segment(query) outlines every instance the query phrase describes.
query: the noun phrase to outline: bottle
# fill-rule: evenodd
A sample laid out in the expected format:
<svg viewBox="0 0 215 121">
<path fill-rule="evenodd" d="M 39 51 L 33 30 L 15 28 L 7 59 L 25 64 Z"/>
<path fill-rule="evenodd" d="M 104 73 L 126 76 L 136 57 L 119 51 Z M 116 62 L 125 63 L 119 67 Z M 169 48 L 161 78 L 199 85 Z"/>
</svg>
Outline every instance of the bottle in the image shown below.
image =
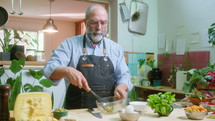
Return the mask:
<svg viewBox="0 0 215 121">
<path fill-rule="evenodd" d="M 9 121 L 10 119 L 10 115 L 8 107 L 9 96 L 11 88 L 11 86 L 7 84 L 5 85 L 0 85 L 0 121 Z"/>
</svg>

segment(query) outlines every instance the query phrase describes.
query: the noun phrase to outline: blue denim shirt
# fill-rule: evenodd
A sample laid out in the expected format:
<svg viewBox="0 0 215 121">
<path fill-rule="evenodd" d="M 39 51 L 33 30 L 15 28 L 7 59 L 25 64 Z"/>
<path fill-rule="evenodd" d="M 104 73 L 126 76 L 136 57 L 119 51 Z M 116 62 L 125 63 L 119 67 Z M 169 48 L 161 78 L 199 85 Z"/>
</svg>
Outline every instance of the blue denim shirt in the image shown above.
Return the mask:
<svg viewBox="0 0 215 121">
<path fill-rule="evenodd" d="M 107 38 L 104 38 L 100 43 L 95 46 L 97 47 L 93 47 L 93 44 L 86 34 L 86 55 L 91 55 L 104 56 L 103 49 L 103 41 L 105 41 L 106 51 L 107 49 L 107 55 L 111 60 L 114 66 L 114 74 L 115 80 L 118 82 L 115 84 L 123 83 L 127 85 L 129 90 L 130 91 L 133 87 L 133 86 L 130 80 L 130 72 L 125 62 L 124 54 L 123 50 L 120 45 L 111 40 Z M 83 43 L 83 39 L 84 35 L 79 35 L 67 39 L 62 42 L 57 49 L 54 50 L 51 57 L 46 64 L 44 68 L 44 75 L 48 78 L 49 78 L 53 71 L 59 66 L 68 66 L 76 68 L 80 56 L 84 54 L 82 53 Z M 52 80 L 53 82 L 58 83 L 58 81 L 54 80 Z"/>
</svg>

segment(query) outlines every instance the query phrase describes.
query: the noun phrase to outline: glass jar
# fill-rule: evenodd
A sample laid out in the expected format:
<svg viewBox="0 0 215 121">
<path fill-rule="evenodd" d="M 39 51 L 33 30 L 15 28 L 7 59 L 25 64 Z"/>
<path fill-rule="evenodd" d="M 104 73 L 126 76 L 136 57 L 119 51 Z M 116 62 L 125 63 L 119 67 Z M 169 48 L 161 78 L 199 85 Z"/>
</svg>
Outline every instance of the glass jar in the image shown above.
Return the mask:
<svg viewBox="0 0 215 121">
<path fill-rule="evenodd" d="M 40 50 L 38 50 L 37 52 L 36 50 L 37 57 L 37 61 L 45 61 L 44 55 L 44 51 Z"/>
</svg>

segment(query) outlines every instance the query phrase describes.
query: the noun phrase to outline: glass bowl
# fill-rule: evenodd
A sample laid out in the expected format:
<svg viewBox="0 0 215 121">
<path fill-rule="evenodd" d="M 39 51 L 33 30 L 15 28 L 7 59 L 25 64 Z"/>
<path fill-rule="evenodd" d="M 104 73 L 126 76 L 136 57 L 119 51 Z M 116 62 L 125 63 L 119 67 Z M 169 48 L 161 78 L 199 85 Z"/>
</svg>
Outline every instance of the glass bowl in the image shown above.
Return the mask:
<svg viewBox="0 0 215 121">
<path fill-rule="evenodd" d="M 118 100 L 113 96 L 111 96 L 109 97 L 101 98 L 106 101 L 104 102 L 99 102 L 97 99 L 96 102 L 98 110 L 102 113 L 109 114 L 117 113 L 119 109 L 120 110 L 125 108 L 125 101 L 126 103 L 125 99 Z M 106 107 L 111 107 L 112 110 L 110 111 L 105 110 Z"/>
</svg>

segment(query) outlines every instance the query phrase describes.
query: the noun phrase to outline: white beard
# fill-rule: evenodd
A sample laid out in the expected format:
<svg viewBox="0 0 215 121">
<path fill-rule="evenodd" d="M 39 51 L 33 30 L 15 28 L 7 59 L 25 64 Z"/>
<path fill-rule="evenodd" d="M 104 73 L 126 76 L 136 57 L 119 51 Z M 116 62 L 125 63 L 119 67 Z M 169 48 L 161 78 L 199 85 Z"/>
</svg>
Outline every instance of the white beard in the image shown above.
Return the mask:
<svg viewBox="0 0 215 121">
<path fill-rule="evenodd" d="M 98 42 L 102 40 L 104 36 L 100 34 L 95 36 L 92 34 L 90 34 L 90 37 L 93 42 Z"/>
<path fill-rule="evenodd" d="M 87 26 L 86 30 L 87 28 L 87 33 L 92 42 L 96 42 L 96 43 L 101 41 L 106 34 L 106 31 L 91 31 Z"/>
</svg>

